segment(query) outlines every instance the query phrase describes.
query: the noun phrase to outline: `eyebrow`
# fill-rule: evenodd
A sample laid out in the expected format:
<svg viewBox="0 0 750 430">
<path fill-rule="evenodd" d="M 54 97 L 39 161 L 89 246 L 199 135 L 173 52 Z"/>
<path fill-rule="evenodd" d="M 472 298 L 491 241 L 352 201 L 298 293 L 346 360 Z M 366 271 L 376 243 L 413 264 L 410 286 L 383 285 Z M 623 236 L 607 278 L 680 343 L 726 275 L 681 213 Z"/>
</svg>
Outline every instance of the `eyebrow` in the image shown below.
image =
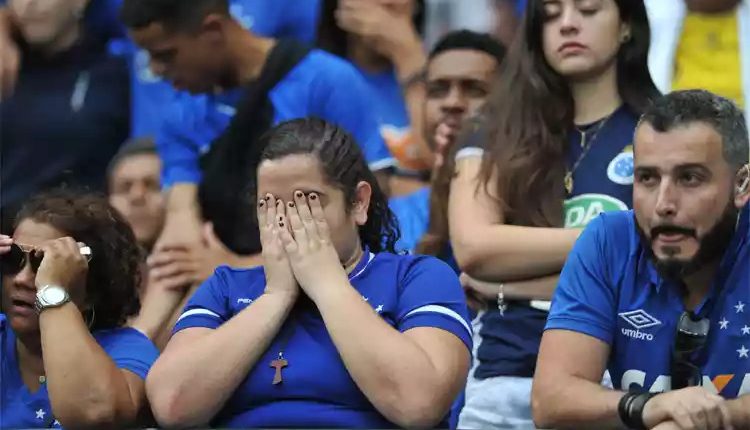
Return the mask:
<svg viewBox="0 0 750 430">
<path fill-rule="evenodd" d="M 686 163 L 675 166 L 670 170 L 674 171 L 687 170 L 694 169 L 706 171 L 710 171 L 704 164 L 698 163 Z M 644 165 L 640 166 L 636 166 L 634 171 L 658 171 L 662 170 L 655 166 Z"/>
</svg>

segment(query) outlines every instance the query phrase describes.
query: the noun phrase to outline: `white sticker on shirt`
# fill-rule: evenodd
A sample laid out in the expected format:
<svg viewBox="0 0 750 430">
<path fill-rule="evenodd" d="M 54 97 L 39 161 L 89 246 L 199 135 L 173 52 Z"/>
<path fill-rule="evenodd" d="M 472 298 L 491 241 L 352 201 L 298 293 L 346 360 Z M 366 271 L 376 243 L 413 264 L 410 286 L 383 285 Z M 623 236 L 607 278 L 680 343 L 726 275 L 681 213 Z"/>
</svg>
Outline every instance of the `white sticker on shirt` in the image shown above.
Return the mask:
<svg viewBox="0 0 750 430">
<path fill-rule="evenodd" d="M 565 228 L 583 228 L 593 219 L 597 217 L 600 213 L 613 211 L 628 210 L 627 205 L 623 202 L 610 196 L 602 194 L 583 194 L 564 201 Z"/>
</svg>

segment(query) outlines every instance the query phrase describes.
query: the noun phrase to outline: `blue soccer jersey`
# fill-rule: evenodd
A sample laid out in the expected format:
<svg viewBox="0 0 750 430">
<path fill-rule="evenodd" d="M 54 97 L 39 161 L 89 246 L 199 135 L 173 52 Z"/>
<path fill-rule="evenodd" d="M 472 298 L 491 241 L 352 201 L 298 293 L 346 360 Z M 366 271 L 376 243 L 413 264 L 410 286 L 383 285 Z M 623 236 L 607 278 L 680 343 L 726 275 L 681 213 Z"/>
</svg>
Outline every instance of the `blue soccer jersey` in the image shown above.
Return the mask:
<svg viewBox="0 0 750 430">
<path fill-rule="evenodd" d="M 308 306 L 296 306 L 279 332 L 289 335 L 278 335 L 225 405 L 211 425 L 227 428 L 326 428 L 393 428 L 394 424 L 387 421 L 367 399 L 350 376 L 327 330 L 320 314 L 311 302 L 304 297 L 299 300 Z M 465 300 L 456 275 L 448 266 L 434 258 L 367 253 L 349 277 L 351 284 L 387 323 L 401 332 L 417 327 L 435 327 L 455 334 L 471 351 L 471 332 Z M 249 306 L 265 291 L 265 278 L 262 268 L 237 270 L 222 267 L 198 289 L 175 326 L 175 333 L 195 326 L 215 329 Z M 268 364 L 276 358 L 282 342 L 285 357 L 290 363 L 284 370 L 284 384 L 272 385 L 275 370 Z"/>
<path fill-rule="evenodd" d="M 243 26 L 262 36 L 278 38 L 290 38 L 309 43 L 314 42 L 316 33 L 320 6 L 320 0 L 230 0 L 230 12 Z M 147 51 L 140 49 L 129 39 L 122 37 L 112 43 L 112 51 L 130 58 L 132 81 L 132 134 L 137 137 L 156 134 L 163 120 L 164 107 L 177 98 L 177 91 L 172 88 L 170 84 L 152 73 L 149 66 L 150 58 Z M 123 0 L 95 0 L 90 9 L 89 27 L 105 29 L 120 29 L 115 34 L 124 34 L 125 30 L 121 28 L 117 14 Z"/>
<path fill-rule="evenodd" d="M 598 339 L 612 347 L 608 367 L 615 388 L 626 390 L 633 387 L 642 387 L 653 392 L 669 390 L 671 386 L 670 361 L 679 318 L 685 310 L 680 287 L 659 276 L 636 229 L 636 222 L 632 211 L 603 214 L 590 223 L 576 244 L 565 265 L 556 292 L 546 328 L 575 331 Z M 748 212 L 747 206 L 742 212 L 738 228 L 726 251 L 708 297 L 694 311 L 710 320 L 710 328 L 704 354 L 696 359 L 703 375 L 702 386 L 708 390 L 730 399 L 750 392 L 750 265 Z"/>
<path fill-rule="evenodd" d="M 367 89 L 360 75 L 352 65 L 337 57 L 319 50 L 313 50 L 282 79 L 268 94 L 274 110 L 274 123 L 311 116 L 319 117 L 342 127 L 353 135 L 359 144 L 370 167 L 375 170 L 393 166 L 394 162 L 378 130 L 378 125 L 370 111 L 367 96 Z M 234 107 L 241 97 L 243 90 L 237 89 L 218 96 L 209 95 L 193 96 L 182 94 L 172 105 L 157 140 L 157 147 L 163 163 L 162 182 L 165 188 L 177 183 L 198 183 L 201 178 L 199 156 L 208 151 L 213 141 L 226 129 L 235 112 Z"/>
<path fill-rule="evenodd" d="M 583 228 L 601 212 L 628 210 L 632 205 L 633 161 L 633 137 L 638 117 L 627 105 L 623 105 L 609 117 L 597 125 L 589 126 L 585 142 L 577 129 L 570 134 L 566 159 L 568 168 L 572 170 L 573 185 L 570 196 L 564 201 L 564 228 Z M 473 375 L 479 379 L 501 376 L 533 377 L 536 364 L 538 351 L 548 314 L 541 306 L 532 307 L 529 302 L 511 301 L 504 313 L 494 310 L 482 313 L 479 333 L 482 340 L 478 347 L 477 356 L 479 364 Z M 465 142 L 465 147 L 456 154 L 457 159 L 483 156 L 484 150 L 480 146 L 487 143 L 483 133 L 479 133 Z"/>
<path fill-rule="evenodd" d="M 46 385 L 42 385 L 40 389 L 32 394 L 22 380 L 16 350 L 16 337 L 4 315 L 0 314 L 0 374 L 0 428 L 59 428 L 60 424 L 53 415 Z M 94 338 L 113 361 L 117 367 L 130 371 L 145 380 L 147 373 L 159 354 L 158 350 L 146 336 L 132 328 L 121 328 L 94 333 Z"/>
</svg>

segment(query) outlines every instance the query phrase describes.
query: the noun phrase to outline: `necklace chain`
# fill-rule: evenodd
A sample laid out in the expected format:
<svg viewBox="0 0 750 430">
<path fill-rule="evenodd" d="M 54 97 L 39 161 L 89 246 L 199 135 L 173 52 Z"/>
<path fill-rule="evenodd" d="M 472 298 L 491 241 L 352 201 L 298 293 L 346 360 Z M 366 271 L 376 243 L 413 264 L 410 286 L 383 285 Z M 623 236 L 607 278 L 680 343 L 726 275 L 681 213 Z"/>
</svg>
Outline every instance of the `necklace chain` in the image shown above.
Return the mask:
<svg viewBox="0 0 750 430">
<path fill-rule="evenodd" d="M 572 193 L 574 184 L 573 176 L 582 162 L 586 157 L 593 146 L 600 132 L 609 121 L 614 114 L 614 112 L 600 120 L 593 133 L 590 139 L 587 138 L 587 130 L 583 130 L 577 127 L 574 128 L 581 134 L 581 140 L 580 144 L 583 149 L 582 152 L 571 168 L 567 171 L 564 180 L 564 185 L 569 196 Z"/>
</svg>

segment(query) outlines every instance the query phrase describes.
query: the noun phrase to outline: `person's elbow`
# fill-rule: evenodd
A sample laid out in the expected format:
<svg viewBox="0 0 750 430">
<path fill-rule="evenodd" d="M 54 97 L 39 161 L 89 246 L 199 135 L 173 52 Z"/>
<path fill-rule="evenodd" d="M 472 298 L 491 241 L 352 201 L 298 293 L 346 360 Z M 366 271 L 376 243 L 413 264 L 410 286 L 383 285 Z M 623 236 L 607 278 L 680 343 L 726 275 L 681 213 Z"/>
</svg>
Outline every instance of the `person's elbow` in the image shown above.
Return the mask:
<svg viewBox="0 0 750 430">
<path fill-rule="evenodd" d="M 98 396 L 98 398 L 93 398 L 88 401 L 75 400 L 67 407 L 56 409 L 53 407 L 57 419 L 64 428 L 91 429 L 110 429 L 136 423 L 138 416 L 138 412 L 134 407 L 122 408 L 118 408 L 115 399 L 104 396 Z"/>
<path fill-rule="evenodd" d="M 146 393 L 154 418 L 161 427 L 166 428 L 180 428 L 200 426 L 207 423 L 200 422 L 195 415 L 195 409 L 190 407 L 185 400 L 184 391 L 177 386 L 160 381 L 157 375 L 152 370 L 146 381 Z"/>
<path fill-rule="evenodd" d="M 444 403 L 438 396 L 436 391 L 424 389 L 419 392 L 414 392 L 408 395 L 401 396 L 392 403 L 391 409 L 387 415 L 390 420 L 400 428 L 435 428 L 445 417 L 449 411 L 439 406 Z"/>
<path fill-rule="evenodd" d="M 481 277 L 482 269 L 488 259 L 486 250 L 479 236 L 469 233 L 464 234 L 459 234 L 451 235 L 451 244 L 456 261 L 461 271 L 473 277 Z"/>
<path fill-rule="evenodd" d="M 537 428 L 558 428 L 560 424 L 560 417 L 557 409 L 555 405 L 559 406 L 559 402 L 556 398 L 555 392 L 558 390 L 544 379 L 537 376 L 534 379 L 531 398 L 532 419 Z"/>
</svg>

